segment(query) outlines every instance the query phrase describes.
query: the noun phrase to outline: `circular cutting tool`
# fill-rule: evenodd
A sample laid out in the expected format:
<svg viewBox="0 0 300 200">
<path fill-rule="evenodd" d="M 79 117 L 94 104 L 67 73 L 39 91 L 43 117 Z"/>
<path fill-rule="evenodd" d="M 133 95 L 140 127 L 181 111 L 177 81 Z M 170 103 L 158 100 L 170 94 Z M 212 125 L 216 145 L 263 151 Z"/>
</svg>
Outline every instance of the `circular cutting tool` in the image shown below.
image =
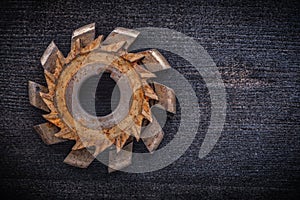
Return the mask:
<svg viewBox="0 0 300 200">
<path fill-rule="evenodd" d="M 109 154 L 109 171 L 119 170 L 131 163 L 133 144 L 133 139 L 142 140 L 150 152 L 156 151 L 164 135 L 162 129 L 151 112 L 151 106 L 157 105 L 174 114 L 176 110 L 176 98 L 173 90 L 150 79 L 157 76 L 153 73 L 170 68 L 170 66 L 164 57 L 155 49 L 134 53 L 127 53 L 129 47 L 139 35 L 137 31 L 118 27 L 105 38 L 101 35 L 95 39 L 95 23 L 81 27 L 74 31 L 71 40 L 71 50 L 66 58 L 52 41 L 45 51 L 41 59 L 44 70 L 47 88 L 29 80 L 29 98 L 32 105 L 49 113 L 42 116 L 49 122 L 34 127 L 46 144 L 53 144 L 69 140 L 75 140 L 76 142 L 69 155 L 65 158 L 64 162 L 74 166 L 84 168 L 88 166 L 99 153 L 110 147 L 114 147 Z M 120 89 L 120 102 L 113 112 L 105 116 L 96 116 L 86 112 L 80 104 L 78 97 L 79 90 L 84 82 L 91 77 L 96 75 L 100 76 L 103 72 L 108 72 Z M 149 122 L 147 129 L 141 132 L 144 122 Z"/>
</svg>

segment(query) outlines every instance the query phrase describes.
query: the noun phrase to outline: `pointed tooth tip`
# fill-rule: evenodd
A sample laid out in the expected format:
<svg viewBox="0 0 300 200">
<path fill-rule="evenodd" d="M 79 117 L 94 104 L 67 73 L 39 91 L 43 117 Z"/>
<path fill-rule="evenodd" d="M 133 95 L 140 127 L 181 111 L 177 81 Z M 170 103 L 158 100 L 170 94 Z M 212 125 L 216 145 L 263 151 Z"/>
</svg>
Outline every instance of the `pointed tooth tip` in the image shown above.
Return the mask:
<svg viewBox="0 0 300 200">
<path fill-rule="evenodd" d="M 56 79 L 53 73 L 49 72 L 48 70 L 44 69 L 44 73 L 46 77 L 47 76 L 53 83 L 57 80 Z"/>
<path fill-rule="evenodd" d="M 50 113 L 48 114 L 41 115 L 45 118 L 48 119 L 59 119 L 59 118 L 57 113 Z"/>
<path fill-rule="evenodd" d="M 83 25 L 85 26 L 80 27 L 73 31 L 72 35 L 72 39 L 73 39 L 78 36 L 91 31 L 95 31 L 95 23 L 90 23 L 92 24 Z"/>
<path fill-rule="evenodd" d="M 37 92 L 43 90 L 45 91 L 47 87 L 41 85 L 33 81 L 29 80 L 28 82 L 29 96 L 33 94 L 30 94 L 30 92 Z"/>
<path fill-rule="evenodd" d="M 35 130 L 40 136 L 42 140 L 43 140 L 45 144 L 50 145 L 58 143 L 60 143 L 66 141 L 60 138 L 55 137 L 54 135 L 58 130 L 58 128 L 54 125 L 48 122 L 45 123 L 41 124 L 39 124 L 32 127 L 35 129 Z"/>
<path fill-rule="evenodd" d="M 53 41 L 55 40 L 52 40 L 49 45 L 51 45 L 56 46 L 55 42 Z"/>
<path fill-rule="evenodd" d="M 109 44 L 103 45 L 99 48 L 101 48 L 101 50 L 109 52 L 118 52 L 122 49 L 123 49 L 126 43 L 126 41 L 120 41 L 118 42 Z"/>
<path fill-rule="evenodd" d="M 142 111 L 143 118 L 144 118 L 151 122 L 153 121 L 151 113 L 150 107 L 149 105 L 149 110 L 148 111 L 144 109 Z"/>
<path fill-rule="evenodd" d="M 132 63 L 140 60 L 144 58 L 144 55 L 143 54 L 133 53 L 124 53 L 126 54 L 122 55 L 122 59 L 123 58 L 128 61 Z"/>
<path fill-rule="evenodd" d="M 135 138 L 136 138 L 137 141 L 139 141 L 140 137 L 140 132 L 137 128 L 135 124 L 129 129 L 131 133 L 131 135 Z"/>
<path fill-rule="evenodd" d="M 57 136 L 55 137 L 61 137 L 67 133 L 61 131 L 61 130 L 53 135 Z"/>
<path fill-rule="evenodd" d="M 71 151 L 65 159 L 64 158 L 64 163 L 74 166 L 82 168 L 87 168 L 92 162 L 95 158 L 85 149 L 81 149 L 79 150 Z"/>
<path fill-rule="evenodd" d="M 58 50 L 58 48 L 53 40 L 52 40 L 44 52 L 40 60 L 42 65 L 44 66 L 46 63 L 48 59 L 53 53 L 54 52 L 55 54 Z"/>
<path fill-rule="evenodd" d="M 144 95 L 151 99 L 155 100 L 159 100 L 158 96 L 155 94 L 146 94 Z"/>
<path fill-rule="evenodd" d="M 144 55 L 145 53 L 145 60 L 143 60 L 143 63 L 146 68 L 150 71 L 152 72 L 156 72 L 166 70 L 171 68 L 170 64 L 169 63 L 161 53 L 156 49 L 153 49 L 142 52 Z"/>
<path fill-rule="evenodd" d="M 31 105 L 35 107 L 43 110 L 47 112 L 49 112 L 50 111 L 46 104 L 44 102 L 40 94 L 41 91 L 46 92 L 48 89 L 45 87 L 39 84 L 32 81 L 28 81 L 28 91 L 29 101 Z"/>
<path fill-rule="evenodd" d="M 42 98 L 44 98 L 45 94 L 48 94 L 40 91 L 39 93 Z"/>
<path fill-rule="evenodd" d="M 49 96 L 49 93 L 39 92 L 40 96 L 42 99 L 46 99 L 53 102 L 53 98 L 50 94 Z"/>
<path fill-rule="evenodd" d="M 95 22 L 91 23 L 84 26 L 91 28 L 89 29 L 95 29 L 96 25 L 96 23 Z"/>
<path fill-rule="evenodd" d="M 136 38 L 140 33 L 141 32 L 132 29 L 128 29 L 123 27 L 116 27 L 113 31 L 113 32 L 126 35 Z"/>
<path fill-rule="evenodd" d="M 138 133 L 139 134 L 135 135 L 134 136 L 137 142 L 139 142 L 140 138 L 140 134 Z"/>
<path fill-rule="evenodd" d="M 117 171 L 117 170 L 110 167 L 108 167 L 108 173 L 111 173 Z"/>
<path fill-rule="evenodd" d="M 146 117 L 146 118 L 151 124 L 153 121 L 153 119 L 150 114 L 150 117 Z"/>
<path fill-rule="evenodd" d="M 38 84 L 30 80 L 28 82 L 29 85 L 33 85 Z"/>
<path fill-rule="evenodd" d="M 120 147 L 116 145 L 116 150 L 118 154 L 121 150 L 121 147 Z"/>
<path fill-rule="evenodd" d="M 167 110 L 167 111 L 175 114 L 176 112 L 176 96 L 174 90 L 162 84 L 155 82 L 152 84 L 154 85 L 154 89 L 156 93 L 159 98 L 158 102 L 155 104 L 161 105 L 163 109 Z"/>
<path fill-rule="evenodd" d="M 48 88 L 44 86 L 37 83 L 33 81 L 29 80 L 28 83 L 29 89 L 33 89 L 40 88 L 42 90 L 44 90 Z"/>
<path fill-rule="evenodd" d="M 54 134 L 55 137 L 64 139 L 73 140 L 71 138 L 66 135 L 69 133 L 61 133 L 59 132 Z M 72 149 L 74 147 L 73 145 Z"/>
<path fill-rule="evenodd" d="M 61 139 L 70 140 L 70 138 L 62 136 L 58 134 L 55 134 L 54 136 Z M 75 150 L 73 148 L 72 146 L 72 150 Z"/>
</svg>

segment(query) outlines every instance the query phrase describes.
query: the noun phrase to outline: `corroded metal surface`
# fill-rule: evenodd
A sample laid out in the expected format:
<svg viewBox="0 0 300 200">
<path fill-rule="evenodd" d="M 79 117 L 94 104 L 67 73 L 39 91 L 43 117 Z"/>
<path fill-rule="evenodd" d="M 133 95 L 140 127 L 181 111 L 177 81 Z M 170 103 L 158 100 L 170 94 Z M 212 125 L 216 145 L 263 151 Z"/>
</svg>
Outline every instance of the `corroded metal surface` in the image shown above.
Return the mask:
<svg viewBox="0 0 300 200">
<path fill-rule="evenodd" d="M 58 143 L 63 142 L 66 140 L 56 137 L 55 135 L 59 130 L 60 129 L 51 123 L 47 122 L 45 123 L 34 126 L 34 128 L 41 137 L 44 142 L 45 143 L 49 145 Z"/>
<path fill-rule="evenodd" d="M 155 118 L 156 117 L 152 117 L 152 123 L 149 124 L 142 133 L 142 139 L 145 145 L 150 153 L 154 152 L 158 147 L 162 140 L 164 135 L 164 133 L 160 125 Z"/>
<path fill-rule="evenodd" d="M 49 109 L 42 99 L 39 94 L 39 92 L 47 92 L 48 90 L 47 88 L 41 85 L 31 81 L 29 81 L 28 85 L 29 99 L 31 104 L 36 107 L 43 110 L 48 112 L 50 111 Z"/>
<path fill-rule="evenodd" d="M 133 137 L 138 141 L 141 137 L 141 128 L 144 121 L 150 121 L 142 135 L 142 139 L 150 153 L 156 150 L 164 136 L 163 132 L 159 124 L 151 113 L 151 106 L 157 104 L 167 111 L 175 113 L 176 109 L 176 98 L 173 90 L 156 82 L 149 82 L 151 78 L 156 77 L 154 72 L 171 68 L 164 57 L 156 50 L 151 50 L 135 53 L 128 53 L 127 49 L 139 35 L 138 31 L 122 28 L 117 28 L 104 40 L 102 35 L 95 39 L 95 23 L 79 28 L 73 32 L 71 40 L 71 49 L 67 57 L 64 57 L 55 44 L 51 42 L 41 59 L 47 84 L 47 88 L 29 80 L 29 98 L 32 105 L 49 113 L 42 116 L 49 122 L 34 127 L 46 144 L 53 144 L 69 140 L 76 140 L 71 152 L 63 162 L 78 167 L 85 168 L 92 162 L 97 155 L 112 145 L 116 147 L 109 154 L 109 172 L 122 169 L 130 164 L 133 147 Z M 92 116 L 83 111 L 76 96 L 83 81 L 95 74 L 99 75 L 104 72 L 109 72 L 119 87 L 121 92 L 119 105 L 111 114 L 102 117 Z"/>
<path fill-rule="evenodd" d="M 123 147 L 123 151 L 119 152 L 113 150 L 109 152 L 109 160 L 108 171 L 111 172 L 124 168 L 131 164 L 132 156 L 133 144 L 133 140 Z"/>
</svg>

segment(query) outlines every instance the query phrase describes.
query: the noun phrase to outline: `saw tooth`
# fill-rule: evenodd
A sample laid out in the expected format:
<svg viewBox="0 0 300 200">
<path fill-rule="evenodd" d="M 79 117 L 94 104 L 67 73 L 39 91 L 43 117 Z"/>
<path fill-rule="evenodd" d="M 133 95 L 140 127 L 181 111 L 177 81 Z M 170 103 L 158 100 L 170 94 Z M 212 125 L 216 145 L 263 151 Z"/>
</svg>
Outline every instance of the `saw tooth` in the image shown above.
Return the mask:
<svg viewBox="0 0 300 200">
<path fill-rule="evenodd" d="M 54 107 L 53 101 L 49 100 L 50 99 L 43 98 L 43 100 L 44 102 L 51 111 L 51 112 L 55 112 L 56 110 L 55 105 Z"/>
<path fill-rule="evenodd" d="M 139 33 L 140 32 L 130 29 L 129 29 L 118 27 L 119 28 L 115 28 L 114 31 L 111 32 L 103 42 L 102 44 L 105 45 L 121 42 L 119 41 L 125 41 L 124 49 L 127 50 L 136 39 L 138 37 Z"/>
<path fill-rule="evenodd" d="M 45 123 L 34 126 L 34 128 L 36 131 L 40 136 L 44 142 L 44 143 L 49 145 L 58 143 L 62 142 L 66 141 L 65 140 L 55 137 L 55 133 L 57 133 L 59 129 L 54 125 L 50 123 L 46 122 L 48 123 Z"/>
<path fill-rule="evenodd" d="M 115 139 L 115 143 L 114 141 L 116 148 L 116 149 L 118 153 L 121 149 L 120 145 L 121 147 L 121 139 L 122 138 L 118 137 L 116 138 Z"/>
<path fill-rule="evenodd" d="M 134 119 L 133 116 L 130 115 L 127 117 L 118 124 L 118 129 L 119 127 L 120 131 L 124 131 L 127 130 L 130 125 L 134 123 Z"/>
<path fill-rule="evenodd" d="M 50 111 L 46 104 L 44 102 L 41 96 L 40 97 L 40 92 L 48 92 L 48 89 L 45 87 L 41 85 L 31 81 L 29 81 L 28 84 L 29 98 L 30 104 L 37 108 L 41 109 L 47 112 L 49 112 Z"/>
<path fill-rule="evenodd" d="M 49 113 L 51 114 L 42 115 L 45 119 L 57 126 L 62 122 L 60 120 L 57 113 Z"/>
<path fill-rule="evenodd" d="M 140 138 L 140 133 L 138 129 L 137 129 L 135 125 L 133 125 L 130 129 L 131 134 L 135 137 L 138 142 Z"/>
<path fill-rule="evenodd" d="M 43 116 L 46 120 L 61 128 L 65 127 L 65 125 L 61 120 L 59 117 L 60 116 L 56 113 L 49 113 L 51 114 L 43 115 Z"/>
<path fill-rule="evenodd" d="M 130 62 L 135 62 L 142 59 L 143 57 L 144 59 L 144 55 L 143 54 L 131 53 L 127 53 L 121 56 L 126 60 Z"/>
<path fill-rule="evenodd" d="M 51 113 L 49 114 L 44 115 L 43 114 L 44 118 L 49 119 L 58 119 L 59 117 L 60 116 L 56 113 Z"/>
<path fill-rule="evenodd" d="M 62 54 L 57 47 L 53 41 L 52 41 L 47 48 L 44 53 L 42 57 L 41 58 L 41 63 L 45 70 L 50 71 L 48 72 L 53 73 L 55 72 L 56 64 L 56 60 L 59 59 L 63 58 Z"/>
<path fill-rule="evenodd" d="M 79 28 L 74 31 L 73 32 L 71 42 L 71 49 L 73 46 L 75 42 L 76 44 L 77 39 L 80 39 L 80 47 L 84 48 L 85 47 L 90 44 L 94 40 L 95 36 L 95 23 L 91 23 L 91 24 L 86 25 Z"/>
<path fill-rule="evenodd" d="M 53 98 L 55 91 L 55 89 L 56 85 L 46 76 L 45 75 L 46 79 L 45 77 L 48 87 L 48 95 L 52 96 Z"/>
<path fill-rule="evenodd" d="M 142 80 L 144 93 L 146 97 L 149 97 L 151 99 L 158 100 L 158 96 L 157 95 L 152 88 L 146 81 Z"/>
<path fill-rule="evenodd" d="M 130 143 L 123 147 L 123 151 L 119 152 L 118 152 L 115 150 L 110 151 L 109 153 L 109 157 L 108 172 L 110 173 L 121 169 L 126 167 L 130 165 L 132 161 L 132 154 L 133 146 L 133 142 L 130 142 Z"/>
<path fill-rule="evenodd" d="M 41 92 L 39 93 L 42 99 L 47 99 L 53 102 L 53 95 L 48 92 L 49 93 L 45 93 Z"/>
<path fill-rule="evenodd" d="M 72 44 L 71 50 L 65 60 L 65 62 L 66 64 L 70 63 L 73 59 L 75 59 L 78 54 L 80 54 L 80 38 L 79 38 L 75 40 Z"/>
<path fill-rule="evenodd" d="M 104 140 L 96 142 L 95 149 L 95 151 L 93 155 L 96 157 L 100 153 L 113 144 L 112 143 L 110 140 L 106 139 L 104 139 Z"/>
<path fill-rule="evenodd" d="M 59 76 L 62 70 L 63 70 L 64 60 L 62 61 L 63 60 L 58 58 L 56 61 L 56 66 L 53 76 L 56 78 L 54 79 L 58 79 Z"/>
<path fill-rule="evenodd" d="M 110 146 L 112 145 L 110 144 L 111 145 L 106 145 L 102 144 L 104 145 L 98 146 L 99 145 L 95 146 L 95 151 L 93 155 L 96 157 L 103 151 Z"/>
<path fill-rule="evenodd" d="M 100 48 L 102 51 L 113 52 L 117 52 L 119 51 L 125 46 L 126 42 L 127 41 L 121 41 L 119 42 L 118 42 L 110 44 L 105 45 L 102 43 Z"/>
<path fill-rule="evenodd" d="M 138 114 L 135 118 L 135 123 L 139 128 L 139 132 L 140 132 L 144 117 L 141 113 L 139 116 Z"/>
<path fill-rule="evenodd" d="M 80 133 L 80 131 L 78 134 L 85 147 L 94 147 L 94 151 L 93 153 L 94 157 L 97 157 L 99 153 L 100 153 L 113 144 L 113 142 L 108 138 L 107 137 L 104 132 L 94 132 L 91 134 L 88 133 L 90 132 L 84 132 Z"/>
<path fill-rule="evenodd" d="M 155 72 L 165 70 L 171 68 L 170 64 L 167 61 L 161 54 L 158 50 L 154 49 L 138 53 L 141 54 L 143 54 L 145 56 L 143 60 L 142 61 L 143 65 L 151 72 Z"/>
<path fill-rule="evenodd" d="M 157 121 L 155 117 L 153 115 L 153 119 L 151 123 L 145 128 L 141 134 L 141 136 L 142 140 L 149 151 L 151 153 L 155 151 L 158 147 L 162 140 L 164 135 L 164 133 L 160 125 Z"/>
<path fill-rule="evenodd" d="M 60 131 L 55 134 L 55 137 L 61 138 L 65 139 L 74 140 L 77 138 L 74 132 L 73 131 L 68 129 L 69 128 L 64 128 L 63 130 L 63 127 Z"/>
<path fill-rule="evenodd" d="M 125 131 L 121 131 L 123 132 L 116 138 L 115 143 L 117 150 L 117 152 L 119 152 L 125 144 L 129 137 L 130 137 L 129 133 L 128 135 Z"/>
<path fill-rule="evenodd" d="M 135 70 L 139 73 L 140 77 L 144 79 L 155 78 L 156 76 L 155 74 L 147 70 L 141 66 L 137 64 L 134 65 Z"/>
<path fill-rule="evenodd" d="M 122 129 L 121 131 L 120 127 L 115 127 L 108 129 L 105 131 L 104 132 L 111 141 L 113 142 L 117 136 L 118 136 L 122 133 Z"/>
<path fill-rule="evenodd" d="M 56 136 L 54 137 L 66 139 L 73 140 L 73 136 L 71 132 L 62 132 L 60 131 L 54 135 Z"/>
<path fill-rule="evenodd" d="M 163 109 L 167 110 L 167 111 L 175 114 L 176 112 L 176 99 L 175 92 L 170 88 L 164 85 L 160 84 L 156 82 L 153 82 L 155 93 L 156 93 L 158 97 L 158 101 L 157 104 L 161 106 L 162 106 Z"/>
<path fill-rule="evenodd" d="M 149 102 L 146 100 L 144 100 L 143 103 L 143 107 L 142 114 L 145 118 L 151 122 L 152 122 L 152 118 Z"/>
<path fill-rule="evenodd" d="M 65 58 L 61 51 L 58 51 L 57 54 L 57 61 L 59 61 L 62 66 L 66 63 L 64 61 L 65 59 Z"/>
<path fill-rule="evenodd" d="M 100 36 L 85 47 L 81 49 L 80 54 L 84 54 L 94 50 L 94 49 L 98 49 L 99 48 L 102 41 L 104 37 L 105 36 L 101 35 Z"/>
<path fill-rule="evenodd" d="M 87 168 L 92 162 L 95 158 L 88 150 L 84 148 L 85 149 L 76 150 L 72 150 L 65 159 L 64 162 L 65 163 L 76 167 L 83 168 Z"/>
<path fill-rule="evenodd" d="M 55 83 L 56 79 L 54 75 L 48 71 L 46 70 L 44 70 L 44 72 L 46 80 L 48 87 L 48 88 L 53 87 L 55 87 Z"/>
<path fill-rule="evenodd" d="M 138 91 L 137 91 L 133 94 L 132 99 L 130 111 L 130 115 L 135 116 L 141 113 L 142 109 L 141 111 L 141 104 L 140 104 L 138 96 L 139 96 Z"/>
<path fill-rule="evenodd" d="M 77 150 L 85 148 L 85 147 L 81 141 L 82 140 L 78 139 L 75 144 L 72 148 L 72 150 Z"/>
<path fill-rule="evenodd" d="M 74 48 L 72 48 L 74 53 L 74 56 L 77 56 L 80 52 L 81 47 L 80 40 L 81 39 L 76 39 L 74 46 Z"/>
</svg>

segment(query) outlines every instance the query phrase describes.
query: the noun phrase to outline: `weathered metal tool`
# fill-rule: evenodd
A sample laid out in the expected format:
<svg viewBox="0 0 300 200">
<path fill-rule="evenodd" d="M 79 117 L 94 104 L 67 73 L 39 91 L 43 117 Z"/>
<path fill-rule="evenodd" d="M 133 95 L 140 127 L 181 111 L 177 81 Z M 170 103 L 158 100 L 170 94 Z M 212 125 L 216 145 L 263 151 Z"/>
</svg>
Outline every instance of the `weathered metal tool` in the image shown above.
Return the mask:
<svg viewBox="0 0 300 200">
<path fill-rule="evenodd" d="M 101 35 L 95 39 L 95 23 L 81 27 L 74 31 L 71 40 L 71 50 L 66 58 L 52 41 L 48 46 L 41 59 L 47 84 L 47 88 L 29 80 L 29 98 L 32 105 L 49 113 L 42 116 L 48 121 L 34 127 L 46 144 L 53 144 L 70 140 L 77 141 L 68 155 L 63 162 L 77 167 L 86 168 L 94 159 L 100 153 L 109 147 L 116 146 L 109 154 L 109 171 L 119 170 L 131 163 L 133 144 L 133 139 L 142 140 L 150 152 L 156 151 L 164 135 L 161 127 L 151 113 L 151 106 L 157 104 L 173 114 L 176 110 L 176 102 L 174 90 L 150 80 L 156 76 L 153 72 L 167 69 L 171 67 L 164 57 L 155 49 L 136 53 L 128 53 L 127 49 L 139 35 L 138 31 L 118 27 L 105 38 Z M 94 75 L 109 71 L 111 77 L 116 83 L 120 89 L 120 101 L 117 107 L 111 114 L 99 117 L 91 115 L 83 110 L 76 95 L 83 81 Z M 146 120 L 150 121 L 148 127 L 141 133 L 142 122 Z"/>
</svg>

